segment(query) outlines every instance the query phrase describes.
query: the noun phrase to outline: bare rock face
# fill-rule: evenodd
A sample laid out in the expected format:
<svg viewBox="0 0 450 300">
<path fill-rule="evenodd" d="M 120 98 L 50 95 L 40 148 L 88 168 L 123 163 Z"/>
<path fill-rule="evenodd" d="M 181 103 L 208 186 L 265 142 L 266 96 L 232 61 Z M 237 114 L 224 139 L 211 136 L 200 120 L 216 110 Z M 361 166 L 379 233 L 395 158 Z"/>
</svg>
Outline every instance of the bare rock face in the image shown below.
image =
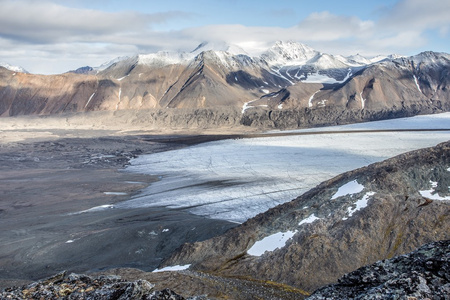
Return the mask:
<svg viewBox="0 0 450 300">
<path fill-rule="evenodd" d="M 338 283 L 328 286 L 319 289 L 311 296 L 306 299 L 311 300 L 340 299 L 380 299 L 388 297 L 391 299 L 449 299 L 450 291 L 450 240 L 427 244 L 416 250 L 408 254 L 400 256 L 387 260 L 379 261 L 371 265 L 363 267 L 346 275 L 339 279 Z"/>
<path fill-rule="evenodd" d="M 181 296 L 168 289 L 157 291 L 154 290 L 154 285 L 144 280 L 137 280 L 133 282 L 128 282 L 123 280 L 118 276 L 100 276 L 95 278 L 84 275 L 72 274 L 66 276 L 65 272 L 56 275 L 48 279 L 30 284 L 30 285 L 19 288 L 8 288 L 0 292 L 1 299 L 94 299 L 117 300 L 134 299 L 165 300 L 169 299 L 176 300 L 181 300 L 186 299 Z"/>
<path fill-rule="evenodd" d="M 424 244 L 432 241 L 449 239 L 450 220 L 448 216 L 450 208 L 450 143 L 446 142 L 435 147 L 411 152 L 343 174 L 323 183 L 294 200 L 269 210 L 230 230 L 222 236 L 201 242 L 184 245 L 166 261 L 163 265 L 182 265 L 191 264 L 191 270 L 212 273 L 219 276 L 252 278 L 258 280 L 269 280 L 286 284 L 310 292 L 324 285 L 332 283 L 345 274 L 365 265 L 409 252 Z M 283 236 L 290 236 L 275 249 L 270 249 L 255 254 L 254 250 L 257 244 L 267 238 Z"/>
</svg>

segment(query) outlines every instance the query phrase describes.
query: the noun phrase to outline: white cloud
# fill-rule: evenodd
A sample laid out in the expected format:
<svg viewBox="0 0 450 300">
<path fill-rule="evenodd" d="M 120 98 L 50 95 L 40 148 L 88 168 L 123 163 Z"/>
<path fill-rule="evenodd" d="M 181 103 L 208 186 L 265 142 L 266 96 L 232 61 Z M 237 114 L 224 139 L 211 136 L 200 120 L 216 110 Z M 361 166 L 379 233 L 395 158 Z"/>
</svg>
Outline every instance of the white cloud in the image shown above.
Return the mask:
<svg viewBox="0 0 450 300">
<path fill-rule="evenodd" d="M 95 42 L 104 40 L 108 40 L 110 35 L 119 36 L 126 36 L 126 34 L 136 32 L 144 32 L 150 29 L 151 25 L 161 23 L 173 18 L 182 17 L 188 17 L 187 13 L 173 11 L 164 13 L 146 14 L 131 11 L 115 13 L 84 9 L 70 8 L 49 2 L 41 1 L 7 1 L 1 1 L 0 20 L 0 36 L 9 37 L 10 39 L 34 43 L 69 42 Z"/>
<path fill-rule="evenodd" d="M 332 14 L 327 11 L 317 13 L 313 13 L 301 22 L 299 23 L 298 28 L 299 32 L 298 33 L 301 38 L 307 40 L 314 40 L 318 41 L 323 40 L 328 41 L 349 38 L 360 38 L 370 34 L 374 27 L 374 22 L 370 21 L 365 21 L 353 16 L 341 16 Z"/>
<path fill-rule="evenodd" d="M 422 31 L 428 29 L 436 29 L 447 28 L 450 24 L 450 1 L 434 0 L 425 1 L 423 0 L 401 0 L 389 11 L 382 17 L 379 24 L 381 28 L 388 28 L 395 31 L 408 30 L 415 30 Z"/>
</svg>

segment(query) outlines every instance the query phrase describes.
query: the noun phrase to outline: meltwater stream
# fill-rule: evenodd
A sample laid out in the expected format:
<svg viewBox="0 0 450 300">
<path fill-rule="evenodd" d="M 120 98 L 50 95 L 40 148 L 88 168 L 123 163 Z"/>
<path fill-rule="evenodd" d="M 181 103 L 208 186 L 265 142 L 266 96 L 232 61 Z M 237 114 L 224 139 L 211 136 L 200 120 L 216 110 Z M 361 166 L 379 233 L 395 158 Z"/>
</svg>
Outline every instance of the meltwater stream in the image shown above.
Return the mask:
<svg viewBox="0 0 450 300">
<path fill-rule="evenodd" d="M 292 200 L 323 181 L 350 170 L 371 164 L 408 151 L 431 146 L 450 139 L 450 113 L 434 115 L 325 128 L 294 131 L 300 135 L 277 136 L 209 142 L 177 150 L 140 156 L 132 161 L 126 171 L 160 175 L 160 181 L 153 183 L 141 193 L 130 200 L 114 205 L 118 208 L 163 207 L 174 209 L 185 209 L 196 214 L 240 223 L 279 204 Z M 376 132 L 387 129 L 425 129 L 430 131 Z M 372 132 L 354 132 L 354 130 L 375 130 Z M 323 131 L 337 131 L 333 133 L 323 133 Z M 353 132 L 341 132 L 349 130 Z"/>
</svg>

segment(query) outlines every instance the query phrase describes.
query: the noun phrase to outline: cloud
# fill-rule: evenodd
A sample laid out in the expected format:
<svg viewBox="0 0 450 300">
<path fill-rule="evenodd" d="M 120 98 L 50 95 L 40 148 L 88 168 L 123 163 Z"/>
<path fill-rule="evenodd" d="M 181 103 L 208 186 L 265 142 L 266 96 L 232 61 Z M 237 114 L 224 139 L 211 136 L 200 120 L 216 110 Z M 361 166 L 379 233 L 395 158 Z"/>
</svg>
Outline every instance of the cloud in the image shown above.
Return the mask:
<svg viewBox="0 0 450 300">
<path fill-rule="evenodd" d="M 7 0 L 0 0 L 0 60 L 13 64 L 19 64 L 32 72 L 56 73 L 86 65 L 96 66 L 115 57 L 166 50 L 177 50 L 190 51 L 203 41 L 227 42 L 239 45 L 255 56 L 272 45 L 276 40 L 292 40 L 304 43 L 322 52 L 347 55 L 358 53 L 370 55 L 397 53 L 402 54 L 413 54 L 429 46 L 432 38 L 438 36 L 445 40 L 448 36 L 450 28 L 450 2 L 439 0 L 402 0 L 380 11 L 374 19 L 364 20 L 356 16 L 334 14 L 328 11 L 314 12 L 290 27 L 266 26 L 247 26 L 240 24 L 208 24 L 176 30 L 162 30 L 164 24 L 178 21 L 181 17 L 185 21 L 195 17 L 192 13 L 173 11 L 152 14 L 135 11 L 126 11 L 112 12 L 67 7 L 62 5 L 65 1 L 60 2 L 24 0 L 17 1 Z M 274 15 L 287 15 L 290 11 L 273 11 Z"/>
<path fill-rule="evenodd" d="M 450 23 L 450 1 L 434 0 L 425 1 L 421 0 L 404 0 L 399 2 L 380 19 L 380 27 L 396 31 L 409 30 L 423 31 L 429 29 L 436 29 L 440 30 L 449 27 Z"/>
<path fill-rule="evenodd" d="M 108 40 L 111 35 L 124 36 L 128 33 L 137 32 L 144 32 L 150 29 L 152 24 L 156 24 L 163 23 L 171 19 L 182 17 L 189 17 L 187 13 L 174 11 L 161 13 L 147 14 L 132 11 L 115 13 L 84 9 L 71 8 L 62 6 L 54 3 L 42 1 L 7 1 L 1 1 L 0 20 L 0 36 L 19 41 L 33 43 L 73 42 L 92 42 Z"/>
<path fill-rule="evenodd" d="M 334 40 L 352 38 L 359 38 L 364 37 L 371 33 L 374 28 L 374 21 L 364 21 L 354 16 L 346 16 L 334 15 L 327 11 L 322 12 L 313 13 L 298 24 L 298 33 L 301 39 L 316 41 L 322 41 L 326 40 L 330 41 Z"/>
</svg>

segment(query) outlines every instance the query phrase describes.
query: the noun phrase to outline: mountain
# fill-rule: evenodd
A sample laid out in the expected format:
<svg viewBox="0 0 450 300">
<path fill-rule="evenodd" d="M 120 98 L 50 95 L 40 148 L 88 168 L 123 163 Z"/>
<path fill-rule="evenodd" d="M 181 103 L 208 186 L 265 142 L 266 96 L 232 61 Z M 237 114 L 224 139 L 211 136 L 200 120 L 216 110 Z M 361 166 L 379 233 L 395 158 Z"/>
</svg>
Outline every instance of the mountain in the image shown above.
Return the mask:
<svg viewBox="0 0 450 300">
<path fill-rule="evenodd" d="M 19 66 L 14 66 L 4 62 L 0 62 L 0 67 L 2 67 L 13 72 L 30 73 L 27 71 L 23 68 Z"/>
<path fill-rule="evenodd" d="M 411 152 L 343 174 L 322 183 L 313 189 L 288 203 L 282 204 L 259 215 L 215 238 L 182 246 L 160 266 L 189 266 L 189 271 L 224 278 L 264 283 L 275 282 L 299 293 L 295 299 L 301 299 L 301 294 L 306 295 L 323 286 L 335 282 L 342 276 L 363 266 L 410 252 L 428 242 L 450 239 L 448 230 L 450 223 L 448 212 L 450 208 L 450 141 L 434 147 Z M 383 275 L 390 270 L 378 268 Z M 356 277 L 348 274 L 347 281 Z M 371 280 L 363 276 L 361 280 Z"/>
<path fill-rule="evenodd" d="M 426 52 L 410 57 L 377 57 L 370 59 L 358 55 L 349 57 L 337 56 L 317 51 L 303 44 L 292 42 L 278 42 L 258 56 L 252 56 L 240 47 L 223 43 L 203 43 L 191 52 L 171 52 L 167 51 L 117 58 L 99 67 L 84 67 L 65 74 L 48 76 L 27 74 L 13 75 L 12 71 L 0 69 L 0 116 L 9 116 L 35 114 L 43 115 L 92 111 L 141 110 L 163 111 L 170 109 L 210 110 L 213 114 L 232 109 L 243 114 L 240 122 L 245 125 L 282 128 L 303 126 L 306 114 L 331 114 L 327 119 L 329 123 L 341 123 L 446 111 L 450 109 L 449 98 L 449 54 L 444 53 Z M 324 125 L 322 122 L 310 125 Z"/>
</svg>

